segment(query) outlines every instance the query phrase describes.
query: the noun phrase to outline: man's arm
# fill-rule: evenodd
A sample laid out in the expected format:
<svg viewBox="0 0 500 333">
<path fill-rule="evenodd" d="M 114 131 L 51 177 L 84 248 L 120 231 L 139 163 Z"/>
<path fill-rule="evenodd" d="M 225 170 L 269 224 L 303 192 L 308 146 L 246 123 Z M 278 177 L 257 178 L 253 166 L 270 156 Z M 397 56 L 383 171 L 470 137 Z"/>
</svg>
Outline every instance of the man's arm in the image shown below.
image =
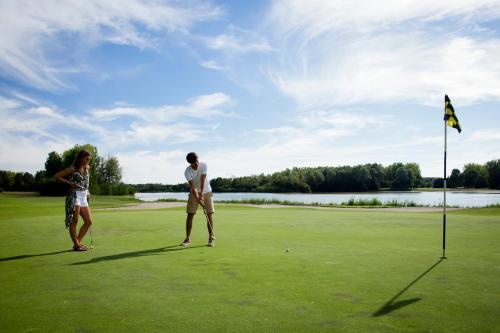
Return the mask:
<svg viewBox="0 0 500 333">
<path fill-rule="evenodd" d="M 208 174 L 202 174 L 200 178 L 200 182 L 201 182 L 200 186 L 200 190 L 201 194 L 203 194 L 204 186 L 207 175 Z"/>
<path fill-rule="evenodd" d="M 202 201 L 202 197 L 201 192 L 198 191 L 195 186 L 193 181 L 192 180 L 188 181 L 190 186 L 192 196 L 193 194 L 194 196 L 199 203 L 203 205 Z"/>
</svg>

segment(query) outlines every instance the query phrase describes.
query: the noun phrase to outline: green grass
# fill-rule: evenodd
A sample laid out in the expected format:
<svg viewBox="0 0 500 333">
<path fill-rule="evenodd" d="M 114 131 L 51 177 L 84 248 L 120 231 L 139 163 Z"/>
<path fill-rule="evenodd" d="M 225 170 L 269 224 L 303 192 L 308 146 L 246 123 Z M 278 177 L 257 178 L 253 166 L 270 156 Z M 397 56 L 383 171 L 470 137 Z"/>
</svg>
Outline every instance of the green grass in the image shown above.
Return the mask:
<svg viewBox="0 0 500 333">
<path fill-rule="evenodd" d="M 206 248 L 207 237 L 202 213 L 196 215 L 191 246 L 186 248 L 176 246 L 183 240 L 185 208 L 133 211 L 94 210 L 94 250 L 81 253 L 69 251 L 71 244 L 63 223 L 63 199 L 0 194 L 0 326 L 4 332 L 454 332 L 495 332 L 500 326 L 500 287 L 498 280 L 500 269 L 500 211 L 499 207 L 453 211 L 448 214 L 448 260 L 438 262 L 441 251 L 441 214 L 424 213 L 324 210 L 293 207 L 270 209 L 224 205 L 216 206 L 217 247 Z M 108 207 L 129 203 L 131 199 L 95 197 L 92 202 L 95 207 Z"/>
</svg>

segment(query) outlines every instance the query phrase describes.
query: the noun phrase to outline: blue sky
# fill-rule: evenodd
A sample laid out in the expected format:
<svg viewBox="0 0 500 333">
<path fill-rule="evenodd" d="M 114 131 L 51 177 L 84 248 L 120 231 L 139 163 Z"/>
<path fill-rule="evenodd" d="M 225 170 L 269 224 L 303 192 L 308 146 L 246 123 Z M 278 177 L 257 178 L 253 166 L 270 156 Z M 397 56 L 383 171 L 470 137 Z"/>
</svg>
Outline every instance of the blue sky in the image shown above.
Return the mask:
<svg viewBox="0 0 500 333">
<path fill-rule="evenodd" d="M 95 1 L 17 1 L 1 0 L 0 8 L 0 169 L 35 172 L 43 168 L 49 151 L 61 152 L 77 144 L 91 143 L 97 147 L 100 154 L 117 156 L 123 169 L 123 181 L 131 183 L 159 182 L 182 183 L 186 152 L 195 151 L 208 163 L 210 177 L 230 177 L 273 172 L 296 166 L 351 165 L 376 162 L 386 165 L 398 161 L 419 163 L 423 176 L 442 176 L 443 160 L 443 98 L 448 93 L 458 114 L 463 130 L 461 134 L 450 128 L 448 132 L 448 167 L 461 169 L 466 162 L 480 163 L 499 158 L 500 126 L 500 1 L 335 1 Z"/>
</svg>

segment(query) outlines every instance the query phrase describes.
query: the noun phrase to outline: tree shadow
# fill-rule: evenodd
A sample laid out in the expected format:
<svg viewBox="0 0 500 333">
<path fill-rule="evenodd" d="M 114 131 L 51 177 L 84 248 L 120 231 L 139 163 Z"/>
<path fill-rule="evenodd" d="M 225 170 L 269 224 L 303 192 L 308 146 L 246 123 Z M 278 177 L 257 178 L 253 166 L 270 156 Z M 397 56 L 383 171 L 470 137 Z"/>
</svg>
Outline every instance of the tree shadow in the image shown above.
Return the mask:
<svg viewBox="0 0 500 333">
<path fill-rule="evenodd" d="M 59 251 L 55 252 L 38 254 L 22 255 L 14 256 L 12 257 L 0 258 L 0 262 L 16 260 L 25 259 L 35 257 L 46 256 L 59 254 L 69 252 L 73 252 L 73 250 L 65 250 L 63 251 Z"/>
<path fill-rule="evenodd" d="M 376 311 L 371 315 L 374 317 L 382 316 L 405 306 L 410 305 L 417 302 L 421 300 L 421 298 L 414 298 L 405 300 L 397 301 L 395 300 L 399 297 L 417 282 L 444 260 L 442 258 L 432 265 L 404 288 L 383 305 Z"/>
<path fill-rule="evenodd" d="M 173 245 L 175 246 L 160 247 L 160 248 L 145 250 L 138 251 L 128 252 L 112 255 L 93 258 L 87 261 L 73 263 L 69 265 L 83 265 L 95 263 L 104 261 L 117 260 L 129 258 L 144 257 L 142 256 L 157 255 L 166 252 L 179 251 L 197 248 L 204 247 L 208 247 L 205 245 L 193 246 L 189 246 Z"/>
</svg>

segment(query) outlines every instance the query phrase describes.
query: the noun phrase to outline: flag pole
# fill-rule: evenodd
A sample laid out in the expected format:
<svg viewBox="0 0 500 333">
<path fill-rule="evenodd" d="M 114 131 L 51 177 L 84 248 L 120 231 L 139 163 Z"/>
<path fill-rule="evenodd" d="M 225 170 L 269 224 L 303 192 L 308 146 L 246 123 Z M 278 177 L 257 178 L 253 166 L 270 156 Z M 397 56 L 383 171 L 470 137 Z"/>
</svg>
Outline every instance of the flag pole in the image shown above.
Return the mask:
<svg viewBox="0 0 500 333">
<path fill-rule="evenodd" d="M 446 180 L 447 176 L 446 172 L 447 152 L 447 120 L 444 120 L 444 139 L 445 137 L 444 144 L 444 166 L 443 187 L 443 192 L 444 196 L 443 205 L 443 236 L 442 251 L 442 255 L 441 259 L 447 259 L 445 255 L 446 241 Z M 446 101 L 445 104 L 446 106 Z"/>
</svg>

